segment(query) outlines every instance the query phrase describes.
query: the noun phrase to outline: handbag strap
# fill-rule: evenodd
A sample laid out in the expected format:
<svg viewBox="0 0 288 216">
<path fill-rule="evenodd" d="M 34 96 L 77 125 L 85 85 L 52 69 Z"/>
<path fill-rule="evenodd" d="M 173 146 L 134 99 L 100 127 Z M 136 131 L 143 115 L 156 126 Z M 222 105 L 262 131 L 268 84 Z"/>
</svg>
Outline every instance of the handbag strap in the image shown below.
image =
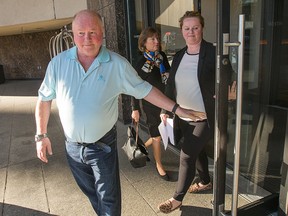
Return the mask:
<svg viewBox="0 0 288 216">
<path fill-rule="evenodd" d="M 139 122 L 134 122 L 134 124 L 136 132 L 136 144 L 138 145 L 139 129 Z"/>
</svg>

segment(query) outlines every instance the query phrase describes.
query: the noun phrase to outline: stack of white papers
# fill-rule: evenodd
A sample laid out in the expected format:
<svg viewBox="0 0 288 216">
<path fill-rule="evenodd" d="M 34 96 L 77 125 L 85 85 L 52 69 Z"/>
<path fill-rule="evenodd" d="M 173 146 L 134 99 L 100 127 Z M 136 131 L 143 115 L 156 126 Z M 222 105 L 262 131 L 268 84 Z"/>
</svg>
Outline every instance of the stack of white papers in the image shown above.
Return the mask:
<svg viewBox="0 0 288 216">
<path fill-rule="evenodd" d="M 171 144 L 175 145 L 174 142 L 173 124 L 173 119 L 171 118 L 167 118 L 166 127 L 162 121 L 158 127 L 160 133 L 164 146 L 165 150 L 166 150 L 168 145 L 169 139 Z"/>
</svg>

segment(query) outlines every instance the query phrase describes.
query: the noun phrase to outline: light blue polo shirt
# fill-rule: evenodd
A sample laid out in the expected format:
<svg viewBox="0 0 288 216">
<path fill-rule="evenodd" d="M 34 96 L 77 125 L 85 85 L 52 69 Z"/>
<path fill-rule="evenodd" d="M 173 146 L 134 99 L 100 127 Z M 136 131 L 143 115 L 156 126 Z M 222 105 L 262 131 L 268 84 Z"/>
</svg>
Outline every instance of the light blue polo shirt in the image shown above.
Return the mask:
<svg viewBox="0 0 288 216">
<path fill-rule="evenodd" d="M 99 54 L 93 62 L 88 71 L 86 72 L 77 59 L 77 46 L 70 49 L 59 54 L 50 61 L 47 68 L 45 77 L 38 92 L 39 98 L 43 101 L 48 101 L 56 98 L 59 114 L 67 141 L 92 143 L 100 139 L 111 129 L 118 119 L 118 98 L 120 94 L 128 94 L 133 96 L 138 99 L 143 98 L 151 91 L 152 87 L 148 82 L 142 80 L 134 69 L 126 59 L 102 46 Z"/>
</svg>

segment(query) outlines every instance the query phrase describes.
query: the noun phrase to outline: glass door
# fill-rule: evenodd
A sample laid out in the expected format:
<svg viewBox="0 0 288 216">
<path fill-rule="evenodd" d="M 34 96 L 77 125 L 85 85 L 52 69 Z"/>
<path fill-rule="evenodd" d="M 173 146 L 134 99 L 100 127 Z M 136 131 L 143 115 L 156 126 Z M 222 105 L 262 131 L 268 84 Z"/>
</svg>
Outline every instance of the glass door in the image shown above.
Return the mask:
<svg viewBox="0 0 288 216">
<path fill-rule="evenodd" d="M 228 54 L 225 53 L 226 47 L 225 43 L 239 41 L 239 14 L 245 15 L 243 34 L 244 38 L 243 57 L 242 83 L 237 83 L 242 86 L 240 106 L 233 102 L 227 104 L 228 115 L 227 116 L 227 130 L 221 130 L 221 125 L 217 124 L 220 129 L 215 157 L 215 182 L 219 184 L 221 191 L 214 189 L 214 215 L 220 215 L 219 212 L 229 211 L 229 215 L 249 215 L 249 211 L 257 208 L 257 215 L 269 215 L 276 211 L 278 207 L 277 201 L 280 191 L 282 166 L 287 124 L 288 97 L 287 36 L 287 15 L 288 3 L 284 0 L 277 1 L 259 0 L 246 0 L 244 1 L 218 1 L 217 15 L 222 22 L 217 29 L 217 45 L 224 45 L 218 51 L 220 84 L 218 84 L 219 90 L 219 97 L 224 97 L 225 91 L 221 92 L 221 79 L 224 74 L 221 69 L 225 69 L 225 58 L 228 58 L 233 68 L 235 77 L 239 77 L 239 48 L 233 45 L 228 47 Z M 225 116 L 219 109 L 226 103 L 218 104 L 218 113 L 223 119 L 217 119 L 225 124 Z M 224 178 L 229 186 L 225 189 L 219 182 L 219 178 Z M 229 195 L 232 200 L 232 205 L 227 205 L 225 201 Z M 241 118 L 237 120 L 237 112 L 241 112 Z M 238 140 L 239 148 L 234 145 Z M 225 157 L 224 163 L 220 158 Z"/>
<path fill-rule="evenodd" d="M 139 55 L 138 44 L 138 39 L 141 32 L 143 28 L 147 25 L 147 21 L 145 18 L 145 11 L 146 6 L 145 1 L 141 0 L 130 1 L 128 0 L 126 1 L 127 21 L 127 33 L 128 31 L 127 37 L 128 35 L 127 40 L 129 45 L 128 49 L 129 53 L 129 59 L 128 59 L 133 66 L 136 62 Z"/>
<path fill-rule="evenodd" d="M 193 0 L 184 1 L 180 0 L 166 1 L 168 0 L 137 0 L 133 1 L 129 0 L 126 0 L 127 21 L 128 33 L 127 41 L 129 41 L 129 45 L 128 49 L 129 53 L 129 59 L 130 63 L 134 66 L 138 58 L 141 53 L 138 49 L 138 39 L 140 34 L 143 29 L 149 26 L 156 28 L 160 32 L 161 40 L 161 48 L 166 54 L 170 63 L 172 62 L 173 57 L 176 52 L 185 46 L 185 43 L 180 30 L 178 19 L 188 10 L 193 10 Z M 145 118 L 146 120 L 145 112 L 142 112 L 140 119 L 141 126 L 145 129 Z M 174 17 L 175 13 L 179 15 L 179 17 Z M 177 150 L 178 146 L 174 146 Z"/>
</svg>

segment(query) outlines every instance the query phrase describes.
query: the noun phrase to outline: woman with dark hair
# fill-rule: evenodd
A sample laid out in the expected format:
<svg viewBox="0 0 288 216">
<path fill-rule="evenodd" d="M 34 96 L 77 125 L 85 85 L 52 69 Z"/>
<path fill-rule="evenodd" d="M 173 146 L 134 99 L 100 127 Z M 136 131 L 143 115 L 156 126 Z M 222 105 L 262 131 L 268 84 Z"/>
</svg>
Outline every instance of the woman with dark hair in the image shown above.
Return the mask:
<svg viewBox="0 0 288 216">
<path fill-rule="evenodd" d="M 138 47 L 142 54 L 138 60 L 135 68 L 139 76 L 144 80 L 145 80 L 164 93 L 165 90 L 165 86 L 170 68 L 170 67 L 166 54 L 160 50 L 160 35 L 156 29 L 151 27 L 148 27 L 141 32 L 138 42 Z M 146 121 L 149 131 L 151 137 L 147 141 L 145 144 L 146 148 L 151 145 L 153 146 L 154 159 L 155 159 L 157 172 L 163 180 L 169 181 L 169 177 L 166 172 L 161 162 L 161 137 L 159 132 L 158 127 L 161 122 L 160 115 L 161 109 L 146 101 L 142 99 L 142 106 L 147 118 Z M 132 117 L 136 123 L 138 122 L 140 117 L 140 108 L 139 101 L 132 96 Z"/>
</svg>

